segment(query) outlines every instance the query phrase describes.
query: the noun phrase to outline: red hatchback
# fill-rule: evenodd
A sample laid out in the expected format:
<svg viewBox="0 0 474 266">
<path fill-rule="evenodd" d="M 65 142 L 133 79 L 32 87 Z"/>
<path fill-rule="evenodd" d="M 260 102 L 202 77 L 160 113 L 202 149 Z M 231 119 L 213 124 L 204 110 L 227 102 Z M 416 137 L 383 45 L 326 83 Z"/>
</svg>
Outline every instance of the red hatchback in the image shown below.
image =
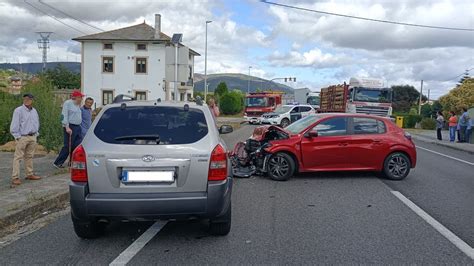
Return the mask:
<svg viewBox="0 0 474 266">
<path fill-rule="evenodd" d="M 284 129 L 273 126 L 268 126 L 256 128 L 252 137 L 245 143 L 237 144 L 233 154 L 239 159 L 234 160 L 234 174 L 241 177 L 246 169 L 268 174 L 270 178 L 280 181 L 288 180 L 294 173 L 301 172 L 326 171 L 374 171 L 381 172 L 388 178 L 394 180 L 403 180 L 416 165 L 416 149 L 411 137 L 387 118 L 367 115 L 342 113 L 340 114 L 317 114 L 308 116 L 290 125 Z"/>
</svg>

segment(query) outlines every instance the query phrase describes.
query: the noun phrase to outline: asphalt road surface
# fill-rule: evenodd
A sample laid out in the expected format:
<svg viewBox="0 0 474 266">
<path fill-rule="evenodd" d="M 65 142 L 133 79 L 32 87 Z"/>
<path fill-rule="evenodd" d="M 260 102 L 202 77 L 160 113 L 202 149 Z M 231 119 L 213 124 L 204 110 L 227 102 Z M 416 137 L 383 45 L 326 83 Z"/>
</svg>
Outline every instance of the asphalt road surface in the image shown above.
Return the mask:
<svg viewBox="0 0 474 266">
<path fill-rule="evenodd" d="M 65 215 L 37 231 L 23 237 L 0 250 L 0 265 L 37 264 L 107 264 L 126 261 L 130 265 L 159 264 L 344 264 L 366 263 L 375 264 L 474 264 L 469 256 L 474 242 L 474 156 L 418 141 L 418 166 L 404 181 L 394 182 L 381 179 L 371 173 L 323 173 L 299 175 L 286 182 L 275 182 L 263 177 L 254 177 L 247 179 L 235 179 L 233 195 L 233 211 L 232 230 L 227 237 L 210 236 L 206 230 L 205 222 L 167 222 L 161 230 L 149 229 L 153 222 L 111 223 L 103 237 L 95 240 L 81 240 L 75 236 L 69 216 Z M 254 126 L 246 126 L 224 137 L 230 148 L 239 140 L 243 140 L 251 134 Z M 405 199 L 417 207 L 411 207 L 400 199 Z"/>
</svg>

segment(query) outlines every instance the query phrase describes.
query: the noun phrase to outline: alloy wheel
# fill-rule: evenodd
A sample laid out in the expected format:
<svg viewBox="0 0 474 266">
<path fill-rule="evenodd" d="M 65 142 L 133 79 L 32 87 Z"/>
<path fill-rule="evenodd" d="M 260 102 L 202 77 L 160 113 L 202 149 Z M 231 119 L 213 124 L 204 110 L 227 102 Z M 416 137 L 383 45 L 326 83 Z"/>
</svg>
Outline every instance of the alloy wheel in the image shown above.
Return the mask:
<svg viewBox="0 0 474 266">
<path fill-rule="evenodd" d="M 404 177 L 404 176 L 408 170 L 408 164 L 407 160 L 403 157 L 398 155 L 396 155 L 391 158 L 390 159 L 388 163 L 388 170 L 393 176 L 398 178 L 400 177 Z"/>
<path fill-rule="evenodd" d="M 273 175 L 279 177 L 283 177 L 287 175 L 290 168 L 289 166 L 289 162 L 284 158 L 280 156 L 275 156 L 271 158 L 269 162 L 269 170 L 272 174 Z"/>
</svg>

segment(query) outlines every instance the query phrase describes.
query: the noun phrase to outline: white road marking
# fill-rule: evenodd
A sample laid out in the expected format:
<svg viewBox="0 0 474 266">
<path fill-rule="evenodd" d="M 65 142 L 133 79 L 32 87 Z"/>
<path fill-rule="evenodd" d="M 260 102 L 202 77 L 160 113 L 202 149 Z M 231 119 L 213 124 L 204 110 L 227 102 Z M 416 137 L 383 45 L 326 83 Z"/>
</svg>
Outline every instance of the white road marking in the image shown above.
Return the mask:
<svg viewBox="0 0 474 266">
<path fill-rule="evenodd" d="M 469 257 L 474 260 L 474 249 L 444 226 L 406 197 L 398 191 L 391 191 L 392 195 L 393 194 L 407 206 L 436 230 Z"/>
<path fill-rule="evenodd" d="M 167 221 L 157 221 L 151 226 L 137 239 L 126 249 L 113 261 L 108 265 L 126 265 L 144 246 L 163 228 L 167 223 Z"/>
<path fill-rule="evenodd" d="M 458 158 L 443 154 L 444 153 L 440 153 L 423 147 L 417 146 L 415 147 L 429 152 L 443 156 L 460 162 L 468 164 L 474 166 L 474 163 L 472 162 L 466 161 Z"/>
</svg>

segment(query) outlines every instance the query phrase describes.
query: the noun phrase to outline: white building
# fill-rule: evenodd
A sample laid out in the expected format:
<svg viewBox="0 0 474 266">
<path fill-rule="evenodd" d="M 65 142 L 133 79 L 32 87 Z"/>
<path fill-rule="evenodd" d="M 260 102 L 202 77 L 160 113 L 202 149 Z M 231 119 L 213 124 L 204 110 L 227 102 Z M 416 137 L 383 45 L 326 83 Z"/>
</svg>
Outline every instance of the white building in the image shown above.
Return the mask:
<svg viewBox="0 0 474 266">
<path fill-rule="evenodd" d="M 161 17 L 158 13 L 155 17 L 155 28 L 144 23 L 124 28 L 80 37 L 72 39 L 81 42 L 81 88 L 84 94 L 95 99 L 98 107 L 112 102 L 118 94 L 130 95 L 140 100 L 155 99 L 174 100 L 175 62 L 175 49 L 169 36 L 161 32 Z M 178 100 L 184 101 L 192 97 L 194 72 L 194 56 L 199 56 L 198 53 L 180 43 L 178 47 L 178 75 L 177 80 L 179 95 Z"/>
</svg>

